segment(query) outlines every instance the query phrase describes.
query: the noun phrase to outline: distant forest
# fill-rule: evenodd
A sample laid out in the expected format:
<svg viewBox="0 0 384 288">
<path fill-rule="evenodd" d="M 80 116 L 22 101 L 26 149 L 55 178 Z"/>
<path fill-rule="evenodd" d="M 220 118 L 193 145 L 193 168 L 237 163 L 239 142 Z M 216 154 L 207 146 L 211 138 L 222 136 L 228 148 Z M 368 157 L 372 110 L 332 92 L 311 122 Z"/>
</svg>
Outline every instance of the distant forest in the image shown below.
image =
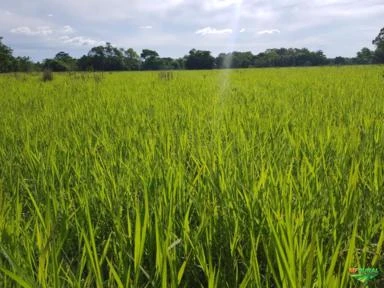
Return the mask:
<svg viewBox="0 0 384 288">
<path fill-rule="evenodd" d="M 15 72 L 23 72 L 48 70 L 55 71 L 127 71 L 150 70 L 205 69 L 242 68 L 265 67 L 283 67 L 306 66 L 375 64 L 384 63 L 384 28 L 382 28 L 377 36 L 372 42 L 376 47 L 375 51 L 365 47 L 356 53 L 356 57 L 350 58 L 340 56 L 335 58 L 327 58 L 323 51 L 311 51 L 305 48 L 287 48 L 269 49 L 256 55 L 251 52 L 240 52 L 236 51 L 229 53 L 221 53 L 216 57 L 212 56 L 211 51 L 198 50 L 194 49 L 190 50 L 188 55 L 175 59 L 167 57 L 161 57 L 155 50 L 143 49 L 140 55 L 132 48 L 126 49 L 115 47 L 108 43 L 103 46 L 92 47 L 87 54 L 78 59 L 71 57 L 67 52 L 60 52 L 56 54 L 54 58 L 35 63 L 28 57 L 13 57 L 13 50 L 2 42 L 3 37 L 0 37 L 0 73 Z"/>
</svg>

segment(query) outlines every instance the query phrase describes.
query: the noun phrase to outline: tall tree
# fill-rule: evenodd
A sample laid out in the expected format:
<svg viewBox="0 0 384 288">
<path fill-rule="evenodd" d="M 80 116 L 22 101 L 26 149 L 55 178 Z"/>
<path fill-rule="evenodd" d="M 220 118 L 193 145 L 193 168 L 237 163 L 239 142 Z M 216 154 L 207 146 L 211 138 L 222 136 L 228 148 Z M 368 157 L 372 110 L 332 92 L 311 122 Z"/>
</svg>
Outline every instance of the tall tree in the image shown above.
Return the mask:
<svg viewBox="0 0 384 288">
<path fill-rule="evenodd" d="M 221 52 L 215 60 L 216 66 L 218 68 L 246 68 L 251 67 L 253 66 L 253 62 L 254 56 L 251 52 L 242 52 L 234 51 L 234 52 L 226 54 Z"/>
<path fill-rule="evenodd" d="M 370 64 L 373 62 L 374 56 L 374 52 L 369 49 L 370 48 L 364 47 L 358 52 L 355 60 L 357 64 Z"/>
<path fill-rule="evenodd" d="M 45 59 L 43 63 L 43 67 L 46 68 L 50 69 L 53 71 L 62 72 L 75 70 L 76 66 L 76 59 L 72 58 L 68 53 L 62 51 L 58 53 L 57 53 L 53 59 Z"/>
<path fill-rule="evenodd" d="M 143 49 L 141 55 L 140 55 L 142 59 L 146 60 L 147 59 L 153 57 L 151 58 L 159 57 L 159 55 L 156 51 L 147 49 Z"/>
<path fill-rule="evenodd" d="M 88 59 L 84 58 L 77 64 L 83 67 L 84 65 L 91 66 L 93 70 L 100 70 L 111 71 L 115 70 L 117 71 L 121 70 L 125 70 L 124 55 L 124 50 L 113 46 L 108 42 L 105 46 L 101 46 L 93 47 L 88 53 Z"/>
<path fill-rule="evenodd" d="M 222 68 L 231 68 L 228 66 L 230 66 L 228 54 L 224 53 L 221 53 L 216 57 L 215 62 L 216 67 L 221 69 Z"/>
<path fill-rule="evenodd" d="M 346 63 L 346 59 L 344 57 L 338 56 L 333 60 L 333 62 L 334 64 L 339 65 L 345 65 Z"/>
<path fill-rule="evenodd" d="M 372 41 L 372 44 L 376 45 L 380 45 L 384 43 L 384 26 L 380 31 L 376 38 Z"/>
<path fill-rule="evenodd" d="M 94 70 L 92 65 L 91 58 L 87 55 L 83 55 L 81 58 L 77 59 L 76 65 L 78 70 L 85 71 L 90 71 Z"/>
<path fill-rule="evenodd" d="M 56 54 L 54 59 L 66 63 L 73 61 L 73 58 L 67 53 L 62 51 Z"/>
<path fill-rule="evenodd" d="M 88 53 L 88 61 L 87 61 L 94 71 L 95 70 L 103 70 L 105 69 L 106 55 L 104 47 L 100 45 L 92 48 L 91 49 Z"/>
<path fill-rule="evenodd" d="M 210 51 L 206 51 L 193 49 L 189 51 L 189 55 L 186 56 L 186 62 L 185 64 L 187 69 L 210 69 L 214 68 L 215 58 L 212 56 Z"/>
<path fill-rule="evenodd" d="M 14 63 L 15 63 L 14 70 L 20 72 L 29 72 L 37 68 L 29 57 L 16 57 Z"/>
<path fill-rule="evenodd" d="M 380 63 L 384 63 L 384 26 L 380 31 L 376 38 L 372 41 L 372 45 L 373 43 L 376 47 L 376 49 L 374 53 L 374 58 L 375 62 Z"/>
<path fill-rule="evenodd" d="M 142 67 L 143 70 L 158 70 L 162 69 L 162 61 L 159 56 L 159 55 L 156 51 L 147 49 L 143 49 L 141 55 L 140 55 L 143 60 Z"/>
<path fill-rule="evenodd" d="M 124 52 L 124 56 L 125 68 L 128 70 L 138 70 L 140 67 L 140 58 L 139 56 L 134 49 L 130 48 L 125 51 Z"/>
<path fill-rule="evenodd" d="M 12 55 L 13 50 L 4 44 L 2 42 L 3 37 L 0 37 L 0 73 L 9 72 L 13 70 L 14 68 L 14 62 L 15 60 L 13 56 Z"/>
</svg>

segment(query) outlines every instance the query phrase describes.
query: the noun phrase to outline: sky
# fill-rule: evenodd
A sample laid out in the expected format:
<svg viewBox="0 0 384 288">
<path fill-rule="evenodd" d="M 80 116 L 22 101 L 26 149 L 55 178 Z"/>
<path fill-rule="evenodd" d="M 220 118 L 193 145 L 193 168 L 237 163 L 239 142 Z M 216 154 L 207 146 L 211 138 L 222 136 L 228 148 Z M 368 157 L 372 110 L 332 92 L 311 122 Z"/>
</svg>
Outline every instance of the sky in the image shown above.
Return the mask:
<svg viewBox="0 0 384 288">
<path fill-rule="evenodd" d="M 210 50 L 215 57 L 219 52 L 248 51 L 257 54 L 269 48 L 307 48 L 311 50 L 321 50 L 329 57 L 343 56 L 352 57 L 363 47 L 374 48 L 371 43 L 384 25 L 384 0 L 156 0 L 0 0 L 0 34 L 3 38 L 3 43 L 12 48 L 15 56 L 28 56 L 37 61 L 47 58 L 53 58 L 57 52 L 64 51 L 75 57 L 79 57 L 87 53 L 93 47 L 109 42 L 114 46 L 135 49 L 139 54 L 143 48 L 156 50 L 162 57 L 183 57 L 190 49 Z"/>
</svg>

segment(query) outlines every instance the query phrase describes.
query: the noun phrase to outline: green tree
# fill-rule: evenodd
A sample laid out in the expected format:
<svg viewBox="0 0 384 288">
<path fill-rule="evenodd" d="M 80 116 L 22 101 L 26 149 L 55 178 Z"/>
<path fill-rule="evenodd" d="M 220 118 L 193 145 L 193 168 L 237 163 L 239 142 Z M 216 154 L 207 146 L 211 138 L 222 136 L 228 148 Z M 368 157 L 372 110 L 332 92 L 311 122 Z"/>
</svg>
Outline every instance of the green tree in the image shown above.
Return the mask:
<svg viewBox="0 0 384 288">
<path fill-rule="evenodd" d="M 65 63 L 69 63 L 73 62 L 74 58 L 73 58 L 67 53 L 62 51 L 56 54 L 54 59 L 58 61 L 61 61 Z"/>
<path fill-rule="evenodd" d="M 88 53 L 88 57 L 87 61 L 94 71 L 95 70 L 103 70 L 105 69 L 106 55 L 105 50 L 103 46 L 98 46 L 91 48 L 91 49 Z"/>
<path fill-rule="evenodd" d="M 88 58 L 84 58 L 79 62 L 78 60 L 78 66 L 82 69 L 85 67 L 89 68 L 90 66 L 93 70 L 110 71 L 118 71 L 127 69 L 125 68 L 124 50 L 113 46 L 108 41 L 105 46 L 101 46 L 93 47 L 88 53 Z"/>
<path fill-rule="evenodd" d="M 83 71 L 89 71 L 93 70 L 92 61 L 91 63 L 91 59 L 88 55 L 84 55 L 76 61 L 76 65 L 78 70 Z"/>
<path fill-rule="evenodd" d="M 143 70 L 158 70 L 162 69 L 163 63 L 163 62 L 160 58 L 158 53 L 156 51 L 147 49 L 143 49 L 141 54 L 140 55 L 143 60 L 142 67 Z"/>
<path fill-rule="evenodd" d="M 76 59 L 72 58 L 68 53 L 64 52 L 60 52 L 55 55 L 54 61 L 55 60 L 61 63 L 66 69 L 66 71 L 70 71 L 75 70 L 76 66 Z"/>
<path fill-rule="evenodd" d="M 376 47 L 376 49 L 374 52 L 374 61 L 377 63 L 384 63 L 384 26 L 380 31 L 376 38 L 372 41 L 372 45 L 373 43 Z"/>
<path fill-rule="evenodd" d="M 370 64 L 373 62 L 374 56 L 374 52 L 369 49 L 370 48 L 364 47 L 358 53 L 357 51 L 357 56 L 355 60 L 356 63 L 359 64 Z"/>
<path fill-rule="evenodd" d="M 229 54 L 223 53 L 221 53 L 216 57 L 215 62 L 216 67 L 221 69 L 222 68 L 230 68 Z"/>
<path fill-rule="evenodd" d="M 346 59 L 344 57 L 338 56 L 334 59 L 334 64 L 339 65 L 345 65 L 346 63 Z"/>
<path fill-rule="evenodd" d="M 177 67 L 178 65 L 176 61 L 172 58 L 168 57 L 163 57 L 165 58 L 160 58 L 160 70 L 171 70 L 178 69 Z"/>
<path fill-rule="evenodd" d="M 373 40 L 372 44 L 376 45 L 380 45 L 384 43 L 384 26 L 380 31 L 376 38 Z"/>
<path fill-rule="evenodd" d="M 94 70 L 95 71 L 110 71 L 117 70 L 115 71 L 130 70 L 138 70 L 140 67 L 140 63 L 141 63 L 139 55 L 131 48 L 126 50 L 112 46 L 109 42 L 104 46 L 98 46 L 94 47 L 85 55 L 78 59 L 76 64 L 79 70 L 86 71 Z"/>
<path fill-rule="evenodd" d="M 185 58 L 181 57 L 182 58 L 178 58 L 174 60 L 175 69 L 185 69 Z"/>
<path fill-rule="evenodd" d="M 242 52 L 234 51 L 234 52 L 226 54 L 221 52 L 215 60 L 216 66 L 218 68 L 247 68 L 253 66 L 253 62 L 254 56 L 250 51 L 246 52 Z"/>
<path fill-rule="evenodd" d="M 64 63 L 61 63 L 61 62 L 54 59 L 45 59 L 43 62 L 43 68 L 45 69 L 49 69 L 56 72 L 61 72 L 68 71 L 67 68 Z"/>
<path fill-rule="evenodd" d="M 156 51 L 147 49 L 143 49 L 141 55 L 140 55 L 143 60 L 144 58 L 144 61 L 148 59 L 149 58 L 154 58 L 159 57 L 159 55 Z"/>
<path fill-rule="evenodd" d="M 295 48 L 280 48 L 278 49 L 268 49 L 264 52 L 257 55 L 253 57 L 253 66 L 260 67 L 279 67 L 302 66 L 313 66 L 324 65 L 329 63 L 329 61 L 321 50 L 317 51 L 310 51 L 306 48 L 299 49 Z"/>
<path fill-rule="evenodd" d="M 2 42 L 3 37 L 0 37 L 0 73 L 9 72 L 13 70 L 14 68 L 14 62 L 15 60 L 13 56 L 12 55 L 13 50 L 4 44 Z"/>
<path fill-rule="evenodd" d="M 261 53 L 258 54 L 255 60 L 255 66 L 260 67 L 268 67 L 279 66 L 279 61 L 280 57 L 277 50 L 279 49 L 267 49 L 265 52 Z"/>
<path fill-rule="evenodd" d="M 134 49 L 130 48 L 125 51 L 124 52 L 124 60 L 125 68 L 128 70 L 138 70 L 140 67 L 140 58 L 139 56 Z"/>
<path fill-rule="evenodd" d="M 36 69 L 34 64 L 29 57 L 16 57 L 14 60 L 14 67 L 15 71 L 22 72 L 28 72 L 32 71 Z"/>
<path fill-rule="evenodd" d="M 186 61 L 185 65 L 187 69 L 210 69 L 214 68 L 215 58 L 212 56 L 210 51 L 205 51 L 193 49 L 189 51 L 189 55 L 186 56 Z"/>
<path fill-rule="evenodd" d="M 44 60 L 43 67 L 47 69 L 51 69 L 53 71 L 62 72 L 67 71 L 71 71 L 76 69 L 76 59 L 72 58 L 68 53 L 64 52 L 60 51 L 62 52 L 57 53 L 53 59 L 46 59 Z"/>
</svg>

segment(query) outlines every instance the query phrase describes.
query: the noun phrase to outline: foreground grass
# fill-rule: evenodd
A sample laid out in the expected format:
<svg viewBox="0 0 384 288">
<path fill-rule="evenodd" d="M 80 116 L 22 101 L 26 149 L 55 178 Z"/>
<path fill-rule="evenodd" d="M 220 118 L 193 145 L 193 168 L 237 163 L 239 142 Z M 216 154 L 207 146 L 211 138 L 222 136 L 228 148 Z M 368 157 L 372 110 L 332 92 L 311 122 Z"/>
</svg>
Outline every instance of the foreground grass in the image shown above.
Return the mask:
<svg viewBox="0 0 384 288">
<path fill-rule="evenodd" d="M 348 275 L 348 267 L 383 267 L 384 215 L 383 167 L 384 155 L 384 88 L 383 67 L 348 67 L 342 68 L 276 69 L 198 72 L 177 72 L 172 80 L 162 80 L 154 73 L 72 74 L 55 75 L 55 81 L 44 83 L 36 76 L 4 75 L 0 77 L 0 160 L 0 287 L 339 287 L 356 287 Z"/>
</svg>

